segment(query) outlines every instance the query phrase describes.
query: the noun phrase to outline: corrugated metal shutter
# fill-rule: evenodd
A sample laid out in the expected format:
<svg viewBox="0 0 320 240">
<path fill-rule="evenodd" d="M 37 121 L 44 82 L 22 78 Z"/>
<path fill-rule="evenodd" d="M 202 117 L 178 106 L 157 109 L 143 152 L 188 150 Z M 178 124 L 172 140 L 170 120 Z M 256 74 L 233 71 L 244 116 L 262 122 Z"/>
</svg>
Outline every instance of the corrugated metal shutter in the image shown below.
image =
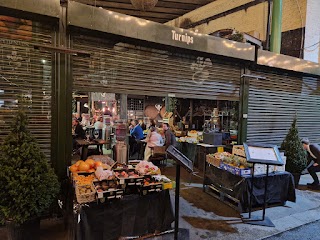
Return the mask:
<svg viewBox="0 0 320 240">
<path fill-rule="evenodd" d="M 190 98 L 228 100 L 239 100 L 240 74 L 240 67 L 214 63 L 211 59 L 201 56 L 189 56 L 162 50 L 109 41 L 105 39 L 100 39 L 92 37 L 76 36 L 73 39 L 73 48 L 79 50 L 88 51 L 91 55 L 89 58 L 78 56 L 73 57 L 73 78 L 74 90 L 100 92 L 107 92 L 124 93 L 144 95 L 164 96 L 172 92 L 177 97 Z"/>
<path fill-rule="evenodd" d="M 320 142 L 320 113 L 319 109 L 320 103 L 320 88 L 319 79 L 308 77 L 296 77 L 284 75 L 259 72 L 252 72 L 253 75 L 265 76 L 266 80 L 260 79 L 250 79 L 248 115 L 247 138 L 247 142 L 252 143 L 260 143 L 280 145 L 285 137 L 292 123 L 294 117 L 297 112 L 298 119 L 297 123 L 300 137 L 307 137 L 314 142 Z"/>
<path fill-rule="evenodd" d="M 0 16 L 0 73 L 0 142 L 3 142 L 4 138 L 9 132 L 12 119 L 16 110 L 16 102 L 17 96 L 22 94 L 29 97 L 32 101 L 28 115 L 30 123 L 29 128 L 39 143 L 46 156 L 50 159 L 51 137 L 51 54 L 34 50 L 33 44 L 50 44 L 52 40 L 51 29 L 35 21 L 27 20 L 4 16 Z"/>
</svg>

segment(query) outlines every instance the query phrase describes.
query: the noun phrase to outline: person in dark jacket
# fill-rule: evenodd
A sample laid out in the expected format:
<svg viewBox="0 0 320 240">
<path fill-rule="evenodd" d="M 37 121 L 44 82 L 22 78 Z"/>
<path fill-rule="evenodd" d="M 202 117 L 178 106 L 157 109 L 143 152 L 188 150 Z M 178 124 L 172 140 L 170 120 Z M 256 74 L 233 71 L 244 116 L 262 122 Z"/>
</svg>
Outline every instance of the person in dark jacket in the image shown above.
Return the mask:
<svg viewBox="0 0 320 240">
<path fill-rule="evenodd" d="M 163 123 L 162 127 L 164 131 L 165 137 L 165 143 L 166 149 L 171 145 L 176 146 L 176 138 L 172 131 L 170 130 L 169 125 L 168 123 Z"/>
<path fill-rule="evenodd" d="M 75 119 L 73 121 L 74 132 L 76 136 L 77 139 L 84 139 L 85 137 L 85 132 L 80 124 L 79 120 Z"/>
<path fill-rule="evenodd" d="M 309 165 L 307 169 L 314 181 L 313 183 L 307 183 L 308 187 L 313 188 L 320 188 L 319 181 L 318 177 L 316 173 L 319 172 L 320 172 L 320 146 L 317 144 L 310 144 L 310 141 L 306 138 L 304 139 L 302 139 L 303 148 L 306 150 L 308 155 L 307 156 L 309 164 L 312 160 L 313 162 L 313 163 Z"/>
</svg>

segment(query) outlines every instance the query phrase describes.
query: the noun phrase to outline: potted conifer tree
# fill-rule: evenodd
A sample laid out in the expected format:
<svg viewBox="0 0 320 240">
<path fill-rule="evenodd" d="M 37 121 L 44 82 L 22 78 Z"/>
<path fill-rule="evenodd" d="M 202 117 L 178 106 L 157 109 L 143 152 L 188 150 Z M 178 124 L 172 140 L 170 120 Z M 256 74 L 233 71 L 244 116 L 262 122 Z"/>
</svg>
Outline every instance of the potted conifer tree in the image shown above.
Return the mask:
<svg viewBox="0 0 320 240">
<path fill-rule="evenodd" d="M 301 172 L 306 168 L 307 164 L 307 160 L 305 151 L 303 149 L 302 145 L 301 140 L 299 137 L 299 135 L 296 123 L 297 123 L 297 118 L 296 115 L 291 126 L 284 140 L 281 145 L 281 149 L 285 151 L 286 161 L 286 171 L 291 172 L 294 177 L 295 182 L 295 186 L 298 186 L 299 180 L 300 180 Z"/>
<path fill-rule="evenodd" d="M 25 109 L 26 103 L 23 99 L 19 99 L 19 108 L 12 122 L 11 131 L 0 146 L 0 222 L 5 223 L 8 231 L 8 239 L 39 239 L 40 219 L 41 214 L 48 209 L 55 199 L 59 190 L 59 183 L 56 175 L 38 145 L 35 139 L 30 133 L 27 127 L 28 123 L 27 117 Z"/>
</svg>

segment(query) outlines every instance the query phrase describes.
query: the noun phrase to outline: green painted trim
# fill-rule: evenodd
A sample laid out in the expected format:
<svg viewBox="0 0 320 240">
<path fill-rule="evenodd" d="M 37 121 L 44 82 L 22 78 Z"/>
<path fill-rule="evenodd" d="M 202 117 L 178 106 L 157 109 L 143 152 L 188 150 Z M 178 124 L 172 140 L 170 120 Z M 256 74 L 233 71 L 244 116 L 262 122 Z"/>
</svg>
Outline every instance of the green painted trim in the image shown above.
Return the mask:
<svg viewBox="0 0 320 240">
<path fill-rule="evenodd" d="M 283 8 L 282 0 L 273 0 L 272 20 L 271 32 L 270 45 L 270 51 L 277 53 L 280 53 L 281 49 L 281 43 L 282 23 L 282 6 Z"/>
<path fill-rule="evenodd" d="M 240 80 L 240 94 L 239 113 L 239 117 L 238 136 L 238 144 L 243 144 L 243 142 L 246 142 L 247 138 L 247 118 L 243 118 L 244 114 L 248 114 L 248 110 L 249 90 L 249 79 L 243 76 Z M 241 75 L 244 73 L 248 73 L 248 69 L 243 69 Z"/>
<path fill-rule="evenodd" d="M 54 110 L 56 111 L 56 123 L 53 125 L 57 128 L 53 129 L 53 134 L 56 139 L 54 151 L 55 151 L 55 169 L 60 179 L 65 179 L 67 172 L 67 166 L 70 165 L 71 160 L 72 146 L 71 125 L 72 119 L 72 86 L 71 65 L 70 56 L 66 54 L 62 53 L 55 53 L 56 57 L 56 61 L 55 96 L 55 100 L 56 106 Z M 69 46 L 69 41 L 66 28 L 66 19 L 62 16 L 65 16 L 66 12 L 66 8 L 61 6 L 61 14 L 59 26 L 59 31 L 57 35 L 57 41 L 56 46 Z"/>
</svg>

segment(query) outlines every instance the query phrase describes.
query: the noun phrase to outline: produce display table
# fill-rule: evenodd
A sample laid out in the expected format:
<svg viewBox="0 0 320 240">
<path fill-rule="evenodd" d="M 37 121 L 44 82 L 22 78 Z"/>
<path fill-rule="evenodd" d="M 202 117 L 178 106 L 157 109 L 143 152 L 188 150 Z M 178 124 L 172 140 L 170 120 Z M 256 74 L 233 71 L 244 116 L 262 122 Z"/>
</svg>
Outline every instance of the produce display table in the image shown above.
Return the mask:
<svg viewBox="0 0 320 240">
<path fill-rule="evenodd" d="M 171 229 L 171 224 L 174 220 L 174 216 L 170 199 L 169 190 L 162 190 L 164 191 L 144 196 L 136 195 L 125 195 L 122 200 L 117 200 L 101 204 L 91 203 L 82 207 L 80 215 L 81 219 L 80 223 L 76 224 L 76 240 L 108 240 L 117 239 L 122 236 L 141 236 L 150 233 L 160 232 Z"/>
<path fill-rule="evenodd" d="M 251 183 L 252 178 L 251 175 L 242 176 L 238 176 L 224 170 L 211 165 L 207 165 L 204 180 L 204 190 L 222 200 L 226 203 L 234 207 L 241 212 L 247 212 L 249 207 Z M 267 204 L 277 204 L 284 205 L 286 201 L 290 201 L 295 202 L 296 198 L 293 178 L 291 174 L 287 172 L 275 172 L 273 173 L 269 173 L 268 181 Z M 257 207 L 263 205 L 264 191 L 265 175 L 254 176 L 254 182 L 252 207 Z"/>
</svg>

